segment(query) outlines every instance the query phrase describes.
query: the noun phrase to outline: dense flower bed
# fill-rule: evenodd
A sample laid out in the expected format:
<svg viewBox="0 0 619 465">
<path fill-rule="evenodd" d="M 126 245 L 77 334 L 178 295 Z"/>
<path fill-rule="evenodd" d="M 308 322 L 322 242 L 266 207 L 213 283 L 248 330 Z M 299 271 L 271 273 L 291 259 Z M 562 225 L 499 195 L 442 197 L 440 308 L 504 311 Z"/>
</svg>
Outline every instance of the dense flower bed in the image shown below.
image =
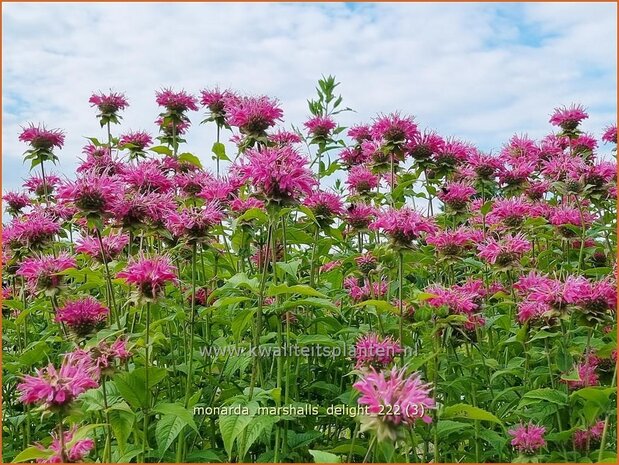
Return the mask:
<svg viewBox="0 0 619 465">
<path fill-rule="evenodd" d="M 333 78 L 320 79 L 317 98 L 308 102 L 312 117 L 299 129 L 284 130 L 281 103 L 266 96 L 245 96 L 231 90 L 207 89 L 199 96 L 164 88 L 156 94 L 158 135 L 117 129 L 129 100 L 121 93 L 93 94 L 90 100 L 108 140 L 91 138 L 75 176 L 65 180 L 53 171 L 66 138 L 63 131 L 29 123 L 20 135 L 32 173 L 19 192 L 4 193 L 4 207 L 11 219 L 3 227 L 3 460 L 50 462 L 227 462 L 407 462 L 616 461 L 616 126 L 610 126 L 600 139 L 583 131 L 588 115 L 581 105 L 556 108 L 549 121 L 555 131 L 538 141 L 516 134 L 495 154 L 482 152 L 471 143 L 423 130 L 413 118 L 397 112 L 346 129 L 337 122 L 344 109 Z M 203 124 L 216 126 L 217 139 L 212 148 L 215 172 L 202 169 L 203 155 L 183 151 L 187 131 L 199 131 L 199 106 L 207 112 Z M 239 152 L 230 155 L 222 141 L 230 139 Z"/>
</svg>

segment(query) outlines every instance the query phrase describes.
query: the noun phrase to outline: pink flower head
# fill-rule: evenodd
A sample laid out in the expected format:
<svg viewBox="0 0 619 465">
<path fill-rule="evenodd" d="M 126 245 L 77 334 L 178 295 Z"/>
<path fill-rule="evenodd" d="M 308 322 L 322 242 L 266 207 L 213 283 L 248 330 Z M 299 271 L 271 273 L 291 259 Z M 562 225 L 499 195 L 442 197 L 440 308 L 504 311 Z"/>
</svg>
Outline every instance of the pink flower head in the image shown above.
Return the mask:
<svg viewBox="0 0 619 465">
<path fill-rule="evenodd" d="M 352 204 L 346 209 L 347 211 L 345 221 L 354 230 L 358 230 L 358 231 L 367 229 L 377 216 L 377 209 L 368 204 L 359 203 L 357 204 Z"/>
<path fill-rule="evenodd" d="M 346 278 L 345 277 L 343 285 L 348 292 L 353 301 L 357 302 L 370 299 L 378 299 L 386 295 L 388 288 L 388 283 L 381 278 L 380 281 L 370 283 L 366 278 L 357 278 L 353 276 L 350 276 Z"/>
<path fill-rule="evenodd" d="M 357 144 L 361 144 L 364 140 L 371 140 L 372 136 L 369 126 L 365 125 L 354 125 L 347 131 L 347 135 L 355 140 Z"/>
<path fill-rule="evenodd" d="M 370 161 L 364 152 L 358 145 L 354 147 L 348 147 L 342 150 L 339 155 L 340 160 L 346 168 L 356 167 L 356 165 L 360 165 L 369 161 Z"/>
<path fill-rule="evenodd" d="M 112 206 L 111 212 L 117 223 L 122 226 L 127 227 L 142 227 L 146 225 L 162 226 L 164 219 L 169 211 L 176 210 L 177 205 L 174 201 L 171 193 L 162 194 L 155 192 L 144 193 L 128 192 L 125 195 L 117 199 Z"/>
<path fill-rule="evenodd" d="M 321 272 L 319 273 L 326 273 L 335 269 L 339 268 L 341 265 L 341 260 L 336 260 L 325 263 L 321 266 L 319 271 Z"/>
<path fill-rule="evenodd" d="M 63 148 L 65 137 L 64 132 L 58 129 L 48 129 L 42 124 L 35 126 L 34 124 L 30 123 L 28 127 L 24 128 L 19 136 L 19 140 L 23 142 L 29 143 L 32 148 L 36 150 L 44 150 L 49 151 L 54 147 Z"/>
<path fill-rule="evenodd" d="M 496 224 L 500 222 L 504 223 L 507 227 L 517 227 L 521 225 L 527 217 L 534 217 L 541 216 L 541 211 L 532 204 L 529 200 L 522 196 L 518 197 L 502 198 L 495 200 L 492 206 L 492 211 L 486 217 L 487 224 Z"/>
<path fill-rule="evenodd" d="M 55 320 L 60 323 L 64 323 L 76 334 L 81 337 L 86 336 L 104 322 L 110 310 L 105 307 L 93 297 L 89 296 L 88 297 L 67 302 L 64 306 L 58 309 Z"/>
<path fill-rule="evenodd" d="M 599 385 L 599 378 L 597 371 L 599 360 L 595 357 L 585 357 L 584 361 L 577 363 L 574 367 L 575 371 L 578 373 L 579 379 L 574 381 L 570 380 L 566 382 L 571 389 L 575 389 Z"/>
<path fill-rule="evenodd" d="M 57 274 L 63 271 L 77 266 L 75 259 L 70 256 L 67 252 L 62 252 L 56 257 L 49 255 L 28 258 L 23 261 L 17 271 L 17 275 L 23 276 L 32 290 L 40 289 L 51 292 L 58 289 L 62 281 L 62 275 Z"/>
<path fill-rule="evenodd" d="M 428 159 L 438 152 L 444 144 L 444 140 L 437 134 L 431 131 L 427 131 L 423 133 L 417 133 L 416 135 L 407 145 L 408 152 L 411 157 L 417 160 L 424 160 Z"/>
<path fill-rule="evenodd" d="M 58 195 L 59 200 L 70 203 L 83 212 L 90 213 L 105 214 L 109 212 L 112 205 L 121 192 L 121 186 L 116 178 L 107 176 L 103 176 L 94 172 L 87 172 L 73 182 L 68 181 L 59 188 Z"/>
<path fill-rule="evenodd" d="M 96 147 L 90 144 L 84 147 L 83 151 L 88 157 L 78 166 L 76 171 L 79 173 L 86 173 L 91 172 L 103 176 L 113 176 L 120 171 L 121 171 L 123 164 L 113 159 L 107 147 Z"/>
<path fill-rule="evenodd" d="M 574 104 L 569 107 L 564 107 L 556 108 L 549 121 L 553 126 L 559 126 L 566 131 L 572 131 L 577 128 L 581 121 L 589 117 L 585 110 L 581 105 L 574 105 Z"/>
<path fill-rule="evenodd" d="M 127 342 L 122 338 L 118 338 L 111 344 L 104 340 L 100 341 L 96 346 L 92 347 L 88 350 L 78 349 L 68 355 L 75 361 L 82 362 L 91 367 L 97 378 L 106 375 L 111 375 L 115 370 L 114 366 L 116 362 L 121 362 L 126 360 L 132 355 L 127 348 Z"/>
<path fill-rule="evenodd" d="M 176 136 L 180 136 L 186 133 L 190 126 L 190 120 L 172 121 L 167 121 L 161 117 L 155 120 L 155 124 L 159 126 L 161 133 L 162 131 L 166 137 L 171 137 L 175 134 Z"/>
<path fill-rule="evenodd" d="M 403 352 L 401 345 L 390 337 L 382 338 L 377 333 L 368 333 L 358 339 L 355 346 L 354 355 L 356 361 L 355 368 L 361 368 L 370 366 L 379 369 L 388 365 L 392 362 L 395 356 Z"/>
<path fill-rule="evenodd" d="M 111 92 L 108 94 L 101 93 L 93 93 L 88 101 L 93 106 L 97 106 L 102 115 L 115 115 L 118 111 L 123 110 L 128 106 L 128 102 L 124 94 L 120 93 Z"/>
<path fill-rule="evenodd" d="M 200 100 L 200 104 L 208 109 L 214 116 L 223 116 L 225 113 L 225 103 L 227 98 L 236 98 L 235 94 L 230 90 L 224 90 L 222 91 L 217 87 L 213 89 L 205 89 L 200 92 L 201 97 Z"/>
<path fill-rule="evenodd" d="M 465 228 L 459 228 L 455 230 L 438 230 L 427 237 L 426 242 L 432 245 L 442 254 L 446 256 L 459 256 L 467 248 L 471 246 L 476 239 L 480 239 L 475 232 L 472 231 Z"/>
<path fill-rule="evenodd" d="M 578 235 L 584 224 L 585 228 L 589 227 L 595 219 L 594 215 L 583 208 L 582 214 L 579 209 L 566 204 L 567 205 L 561 205 L 550 211 L 550 223 L 558 228 L 561 233 L 566 237 L 574 237 Z"/>
<path fill-rule="evenodd" d="M 388 143 L 394 144 L 401 143 L 411 140 L 418 134 L 417 127 L 412 117 L 405 116 L 403 117 L 398 113 L 393 113 L 388 115 L 382 115 L 375 119 L 370 131 L 372 136 L 376 140 L 383 140 Z"/>
<path fill-rule="evenodd" d="M 162 170 L 160 164 L 155 161 L 150 160 L 134 165 L 129 165 L 125 167 L 119 177 L 132 188 L 141 193 L 156 192 L 163 193 L 169 191 L 173 186 L 173 182 Z"/>
<path fill-rule="evenodd" d="M 24 193 L 12 192 L 8 192 L 2 196 L 2 200 L 6 203 L 8 212 L 14 215 L 19 214 L 22 209 L 30 205 L 30 200 L 28 196 Z"/>
<path fill-rule="evenodd" d="M 508 432 L 512 437 L 511 445 L 519 452 L 529 455 L 533 455 L 541 448 L 545 447 L 546 443 L 544 437 L 545 429 L 546 428 L 529 423 L 528 425 L 521 424 L 510 430 Z"/>
<path fill-rule="evenodd" d="M 503 165 L 502 161 L 494 155 L 484 153 L 478 150 L 473 150 L 469 153 L 468 160 L 468 164 L 475 172 L 480 179 L 489 179 L 493 178 Z"/>
<path fill-rule="evenodd" d="M 371 252 L 367 252 L 355 258 L 355 263 L 364 274 L 368 274 L 372 271 L 376 269 L 378 263 L 376 258 Z"/>
<path fill-rule="evenodd" d="M 102 237 L 103 251 L 106 261 L 110 261 L 118 257 L 122 251 L 129 242 L 129 238 L 128 234 L 118 233 L 116 234 L 112 234 Z M 76 246 L 75 251 L 79 253 L 83 253 L 99 261 L 102 261 L 102 256 L 101 245 L 96 237 L 88 236 L 84 236 L 76 241 Z"/>
<path fill-rule="evenodd" d="M 518 303 L 518 321 L 522 324 L 532 320 L 533 321 L 543 319 L 543 317 L 551 311 L 551 307 L 547 304 L 543 302 L 532 300 L 526 300 Z"/>
<path fill-rule="evenodd" d="M 370 418 L 364 429 L 375 429 L 380 441 L 388 437 L 394 440 L 397 436 L 393 430 L 401 425 L 410 427 L 419 419 L 430 424 L 432 420 L 427 411 L 435 408 L 435 401 L 430 395 L 433 386 L 422 381 L 421 376 L 418 372 L 406 376 L 405 369 L 398 370 L 395 366 L 391 371 L 385 373 L 376 371 L 373 367 L 352 387 L 361 393 L 358 403 L 369 407 Z"/>
<path fill-rule="evenodd" d="M 47 195 L 51 195 L 54 191 L 57 185 L 60 184 L 60 179 L 58 176 L 51 174 L 47 174 L 45 177 L 45 183 L 42 177 L 35 175 L 26 180 L 23 185 L 30 192 L 40 197 L 43 197 Z"/>
<path fill-rule="evenodd" d="M 197 102 L 198 102 L 197 98 L 183 90 L 176 92 L 169 88 L 165 88 L 156 92 L 156 103 L 160 106 L 166 108 L 171 113 L 184 113 L 189 110 L 194 111 L 198 110 Z"/>
<path fill-rule="evenodd" d="M 342 215 L 344 212 L 342 201 L 338 195 L 332 192 L 320 191 L 315 191 L 308 196 L 303 202 L 314 214 L 318 222 L 322 224 L 326 224 L 330 223 L 333 217 L 336 216 Z"/>
<path fill-rule="evenodd" d="M 330 116 L 315 116 L 304 123 L 304 125 L 307 129 L 310 135 L 314 137 L 324 139 L 329 137 L 331 133 L 337 126 L 337 125 Z"/>
<path fill-rule="evenodd" d="M 308 160 L 301 156 L 296 150 L 289 146 L 273 148 L 265 148 L 260 151 L 253 149 L 247 151 L 245 160 L 237 167 L 242 180 L 250 183 L 266 201 L 278 203 L 293 203 L 298 201 L 302 196 L 310 194 L 316 182 L 308 166 Z"/>
<path fill-rule="evenodd" d="M 301 138 L 297 133 L 280 129 L 268 135 L 268 140 L 278 146 L 290 145 L 303 142 Z"/>
<path fill-rule="evenodd" d="M 456 182 L 452 182 L 445 185 L 442 190 L 438 195 L 438 198 L 446 204 L 450 208 L 455 211 L 461 211 L 465 209 L 472 196 L 476 193 L 476 190 L 468 184 Z"/>
<path fill-rule="evenodd" d="M 540 149 L 537 145 L 536 142 L 525 135 L 514 135 L 510 140 L 503 148 L 501 152 L 501 156 L 513 162 L 523 161 L 536 163 L 539 159 L 540 155 Z"/>
<path fill-rule="evenodd" d="M 530 176 L 534 173 L 536 167 L 536 163 L 532 161 L 524 159 L 519 159 L 517 160 L 509 161 L 505 166 L 501 167 L 498 174 L 499 180 L 504 184 L 508 186 L 519 186 L 528 180 Z"/>
<path fill-rule="evenodd" d="M 511 265 L 520 260 L 525 253 L 531 250 L 531 243 L 521 234 L 514 235 L 508 234 L 498 240 L 492 237 L 488 238 L 485 243 L 478 246 L 479 253 L 479 257 L 491 264 L 496 264 L 502 267 L 506 267 Z"/>
<path fill-rule="evenodd" d="M 476 149 L 471 144 L 454 139 L 447 139 L 437 149 L 434 154 L 434 161 L 439 165 L 446 167 L 452 167 L 467 160 L 471 152 Z"/>
<path fill-rule="evenodd" d="M 244 198 L 235 197 L 230 203 L 230 210 L 238 214 L 243 214 L 248 210 L 253 208 L 264 209 L 264 202 L 256 198 L 250 197 L 243 199 Z"/>
<path fill-rule="evenodd" d="M 212 179 L 204 185 L 198 196 L 208 201 L 217 201 L 225 203 L 232 199 L 237 189 L 237 185 L 226 178 L 219 179 Z"/>
<path fill-rule="evenodd" d="M 600 441 L 603 433 L 605 422 L 599 419 L 592 427 L 584 429 L 578 429 L 574 432 L 573 437 L 573 442 L 575 447 L 580 450 L 584 450 L 588 448 L 586 447 L 596 446 Z"/>
<path fill-rule="evenodd" d="M 80 439 L 75 441 L 73 439 L 78 428 L 77 425 L 73 425 L 69 430 L 63 432 L 63 440 L 61 443 L 56 431 L 52 432 L 52 441 L 48 449 L 53 452 L 52 455 L 46 458 L 40 458 L 36 459 L 36 463 L 62 463 L 66 461 L 69 463 L 81 462 L 95 446 L 94 440 L 89 438 Z M 67 450 L 62 450 L 63 443 L 65 447 L 71 443 L 71 447 Z M 37 448 L 41 450 L 46 450 L 42 445 L 37 444 Z"/>
<path fill-rule="evenodd" d="M 37 248 L 51 240 L 57 234 L 61 231 L 60 224 L 46 212 L 35 210 L 33 212 L 14 218 L 12 222 L 4 228 L 3 233 L 4 242 L 14 248 L 22 246 L 30 248 Z"/>
<path fill-rule="evenodd" d="M 169 212 L 165 222 L 167 227 L 176 237 L 186 237 L 192 241 L 200 240 L 206 238 L 211 229 L 218 224 L 225 218 L 218 202 L 214 201 L 202 207 L 192 207 L 184 208 L 179 212 L 175 211 Z"/>
<path fill-rule="evenodd" d="M 586 162 L 579 156 L 575 156 L 567 153 L 555 156 L 543 162 L 541 172 L 545 178 L 551 181 L 564 180 L 569 174 L 570 177 L 578 179 L 582 173 L 586 170 L 587 166 Z"/>
<path fill-rule="evenodd" d="M 125 269 L 117 274 L 117 278 L 124 278 L 126 282 L 137 287 L 139 296 L 149 300 L 154 300 L 158 298 L 162 292 L 164 287 L 168 283 L 177 283 L 176 268 L 172 264 L 169 258 L 164 256 L 157 256 L 150 258 L 143 256 L 131 259 Z"/>
<path fill-rule="evenodd" d="M 471 316 L 479 309 L 481 297 L 478 290 L 474 290 L 461 286 L 453 286 L 448 288 L 438 285 L 430 285 L 424 291 L 432 295 L 427 301 L 429 305 L 435 308 L 445 307 L 453 314 L 461 314 Z"/>
<path fill-rule="evenodd" d="M 191 170 L 193 171 L 184 172 L 177 174 L 174 177 L 175 185 L 181 189 L 187 196 L 194 196 L 198 194 L 210 183 L 214 181 L 214 177 L 210 173 L 200 170 Z"/>
<path fill-rule="evenodd" d="M 617 144 L 617 124 L 607 126 L 602 136 L 602 141 L 609 143 L 612 143 Z"/>
<path fill-rule="evenodd" d="M 152 142 L 152 138 L 147 132 L 143 131 L 132 131 L 120 136 L 119 142 L 119 146 L 128 148 L 129 150 L 137 152 L 143 152 Z"/>
<path fill-rule="evenodd" d="M 366 193 L 377 187 L 379 183 L 379 178 L 372 173 L 370 169 L 363 165 L 356 165 L 358 166 L 353 166 L 348 175 L 346 182 L 350 190 L 361 194 Z"/>
<path fill-rule="evenodd" d="M 66 355 L 59 370 L 50 364 L 45 368 L 36 370 L 36 376 L 26 375 L 17 387 L 20 394 L 20 401 L 26 404 L 40 404 L 49 409 L 55 409 L 65 407 L 84 392 L 92 388 L 97 388 L 98 384 L 93 377 L 92 367 L 84 361 L 78 361 Z"/>
<path fill-rule="evenodd" d="M 253 135 L 262 135 L 270 127 L 275 125 L 276 121 L 281 120 L 283 113 L 277 100 L 272 100 L 265 96 L 258 97 L 242 97 L 226 98 L 225 107 L 229 125 L 238 127 L 242 134 Z"/>
<path fill-rule="evenodd" d="M 588 134 L 581 134 L 575 138 L 571 141 L 572 151 L 576 154 L 580 155 L 589 153 L 589 155 L 598 147 L 597 141 L 592 135 Z"/>
<path fill-rule="evenodd" d="M 408 207 L 403 207 L 400 209 L 389 209 L 379 214 L 378 218 L 370 225 L 370 229 L 381 230 L 390 237 L 396 246 L 401 247 L 410 247 L 413 241 L 419 237 L 422 233 L 431 233 L 435 232 L 437 228 L 433 220 L 425 217 Z"/>
</svg>

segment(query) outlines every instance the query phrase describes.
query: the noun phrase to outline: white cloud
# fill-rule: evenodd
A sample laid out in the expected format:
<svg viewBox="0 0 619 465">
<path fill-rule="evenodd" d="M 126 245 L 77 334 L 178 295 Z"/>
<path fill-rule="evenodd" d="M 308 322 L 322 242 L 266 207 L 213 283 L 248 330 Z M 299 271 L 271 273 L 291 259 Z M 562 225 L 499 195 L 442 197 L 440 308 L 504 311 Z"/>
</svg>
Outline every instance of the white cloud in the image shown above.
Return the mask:
<svg viewBox="0 0 619 465">
<path fill-rule="evenodd" d="M 71 174 L 85 141 L 82 136 L 103 135 L 87 102 L 91 91 L 112 89 L 126 92 L 132 106 L 124 113 L 123 129 L 155 129 L 153 123 L 159 111 L 154 101 L 154 91 L 165 85 L 195 91 L 216 85 L 278 97 L 283 103 L 287 125 L 300 125 L 307 115 L 306 99 L 313 96 L 315 83 L 321 74 L 336 74 L 346 103 L 358 113 L 342 115 L 345 123 L 367 120 L 378 113 L 396 110 L 415 115 L 420 125 L 472 140 L 485 149 L 498 148 L 513 132 L 526 132 L 537 137 L 548 132 L 547 117 L 555 106 L 579 101 L 590 109 L 591 117 L 585 126 L 598 135 L 604 125 L 616 119 L 616 4 L 479 4 L 358 4 L 353 7 L 342 4 L 157 3 L 67 4 L 12 3 L 3 5 L 3 108 L 4 188 L 15 188 L 28 171 L 19 161 L 25 147 L 16 140 L 20 124 L 42 121 L 67 131 L 67 145 L 60 154 L 63 173 Z M 196 124 L 190 132 L 187 149 L 207 160 L 214 131 Z M 202 115 L 192 114 L 195 124 Z"/>
</svg>

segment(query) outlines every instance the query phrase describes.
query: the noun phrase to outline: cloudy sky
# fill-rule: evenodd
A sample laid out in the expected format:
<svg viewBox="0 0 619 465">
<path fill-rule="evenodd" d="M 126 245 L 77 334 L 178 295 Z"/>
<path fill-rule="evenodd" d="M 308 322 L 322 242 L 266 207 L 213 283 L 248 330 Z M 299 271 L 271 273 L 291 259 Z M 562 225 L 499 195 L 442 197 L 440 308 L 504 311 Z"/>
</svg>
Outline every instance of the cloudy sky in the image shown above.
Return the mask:
<svg viewBox="0 0 619 465">
<path fill-rule="evenodd" d="M 485 150 L 496 150 L 515 132 L 540 137 L 550 130 L 547 120 L 554 107 L 575 102 L 587 106 L 591 115 L 584 127 L 599 137 L 603 127 L 616 119 L 616 3 L 411 4 L 343 3 L 274 4 L 270 3 L 184 4 L 141 3 L 83 4 L 3 3 L 3 145 L 3 191 L 16 189 L 29 172 L 20 159 L 26 147 L 17 140 L 21 124 L 44 121 L 48 127 L 65 129 L 67 137 L 66 147 L 58 153 L 62 162 L 56 171 L 71 177 L 87 136 L 104 136 L 87 101 L 92 91 L 113 89 L 127 93 L 131 107 L 124 112 L 124 129 L 146 129 L 155 134 L 154 120 L 159 112 L 154 99 L 155 90 L 165 86 L 196 92 L 206 87 L 228 87 L 250 94 L 265 94 L 279 98 L 284 109 L 286 126 L 302 124 L 308 114 L 306 99 L 313 96 L 315 81 L 323 74 L 336 74 L 345 103 L 357 111 L 342 116 L 343 125 L 366 121 L 377 114 L 396 110 L 415 116 L 419 125 L 472 141 Z M 189 115 L 196 124 L 189 133 L 187 150 L 207 160 L 214 133 L 207 127 L 196 125 L 203 115 L 195 113 Z"/>
</svg>

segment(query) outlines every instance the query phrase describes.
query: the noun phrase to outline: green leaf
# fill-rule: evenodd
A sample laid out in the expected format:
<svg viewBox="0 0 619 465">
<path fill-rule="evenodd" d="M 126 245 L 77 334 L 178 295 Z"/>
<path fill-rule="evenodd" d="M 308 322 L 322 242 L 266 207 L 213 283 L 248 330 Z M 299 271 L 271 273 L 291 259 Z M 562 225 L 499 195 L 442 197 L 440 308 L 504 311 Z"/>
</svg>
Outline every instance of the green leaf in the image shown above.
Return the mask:
<svg viewBox="0 0 619 465">
<path fill-rule="evenodd" d="M 523 400 L 529 399 L 538 400 L 543 400 L 559 405 L 565 405 L 567 402 L 567 395 L 563 392 L 554 389 L 548 388 L 542 388 L 527 392 L 523 397 Z M 529 404 L 530 402 L 526 403 Z"/>
<path fill-rule="evenodd" d="M 216 157 L 216 159 L 227 161 L 230 161 L 225 152 L 225 146 L 224 144 L 219 142 L 215 142 L 213 145 L 212 150 Z"/>
<path fill-rule="evenodd" d="M 438 435 L 441 439 L 445 440 L 449 435 L 455 432 L 463 432 L 467 429 L 471 429 L 472 425 L 468 423 L 458 422 L 459 421 L 445 420 L 441 419 L 437 424 Z"/>
<path fill-rule="evenodd" d="M 110 423 L 113 433 L 117 440 L 119 448 L 121 454 L 124 453 L 127 445 L 127 440 L 131 433 L 136 420 L 136 415 L 125 402 L 110 407 L 109 415 Z"/>
<path fill-rule="evenodd" d="M 34 446 L 32 446 L 27 448 L 21 452 L 13 459 L 12 463 L 16 463 L 29 461 L 42 458 L 48 459 L 54 452 L 50 450 L 42 450 Z"/>
<path fill-rule="evenodd" d="M 219 426 L 224 444 L 224 448 L 228 454 L 228 459 L 231 461 L 234 444 L 251 422 L 258 406 L 257 402 L 250 402 L 245 405 L 249 408 L 250 414 L 248 415 L 219 415 Z"/>
<path fill-rule="evenodd" d="M 164 146 L 154 146 L 156 147 L 151 147 L 149 150 L 159 154 L 167 155 L 168 156 L 172 156 L 173 154 L 172 150 L 168 147 Z"/>
<path fill-rule="evenodd" d="M 178 156 L 178 160 L 182 162 L 186 162 L 195 166 L 202 169 L 202 165 L 198 157 L 190 153 L 183 153 Z"/>
<path fill-rule="evenodd" d="M 453 405 L 444 408 L 440 417 L 442 419 L 461 418 L 474 420 L 487 421 L 502 425 L 501 420 L 491 413 L 484 410 L 483 409 L 466 404 L 461 403 Z"/>
<path fill-rule="evenodd" d="M 146 371 L 144 367 L 140 367 L 130 372 L 118 374 L 114 379 L 115 384 L 121 396 L 134 408 L 143 408 L 147 407 L 146 383 Z M 167 373 L 164 368 L 156 367 L 149 367 L 149 387 L 151 389 L 162 380 L 164 379 Z"/>
<path fill-rule="evenodd" d="M 266 294 L 269 296 L 275 296 L 283 294 L 294 294 L 317 297 L 327 298 L 327 296 L 313 288 L 307 285 L 297 285 L 289 286 L 285 284 L 281 284 L 274 286 L 270 286 Z"/>
<path fill-rule="evenodd" d="M 332 453 L 324 451 L 318 450 L 311 450 L 310 448 L 309 452 L 312 456 L 314 460 L 314 463 L 340 463 L 341 461 L 340 457 Z"/>
<path fill-rule="evenodd" d="M 569 398 L 579 397 L 591 402 L 603 409 L 606 409 L 609 405 L 610 401 L 609 399 L 609 395 L 615 392 L 615 388 L 589 387 L 585 387 L 587 388 L 580 389 L 572 393 Z"/>
<path fill-rule="evenodd" d="M 389 302 L 381 300 L 367 300 L 354 305 L 354 307 L 362 307 L 371 306 L 375 307 L 377 311 L 385 313 L 398 314 L 398 308 L 393 305 Z"/>
<path fill-rule="evenodd" d="M 175 440 L 187 424 L 187 422 L 182 418 L 173 414 L 164 414 L 157 423 L 155 433 L 156 440 L 159 450 L 159 454 L 161 457 Z"/>
<path fill-rule="evenodd" d="M 153 409 L 154 412 L 161 413 L 165 415 L 175 415 L 183 419 L 187 425 L 189 425 L 194 431 L 198 432 L 197 426 L 195 422 L 193 417 L 193 413 L 182 405 L 178 403 L 161 403 L 156 405 Z"/>
<path fill-rule="evenodd" d="M 243 442 L 244 444 L 242 449 L 240 452 L 240 459 L 244 458 L 250 448 L 264 431 L 268 435 L 271 430 L 273 425 L 278 421 L 278 417 L 270 416 L 257 416 L 252 418 L 251 422 L 247 427 L 245 437 Z"/>
</svg>

